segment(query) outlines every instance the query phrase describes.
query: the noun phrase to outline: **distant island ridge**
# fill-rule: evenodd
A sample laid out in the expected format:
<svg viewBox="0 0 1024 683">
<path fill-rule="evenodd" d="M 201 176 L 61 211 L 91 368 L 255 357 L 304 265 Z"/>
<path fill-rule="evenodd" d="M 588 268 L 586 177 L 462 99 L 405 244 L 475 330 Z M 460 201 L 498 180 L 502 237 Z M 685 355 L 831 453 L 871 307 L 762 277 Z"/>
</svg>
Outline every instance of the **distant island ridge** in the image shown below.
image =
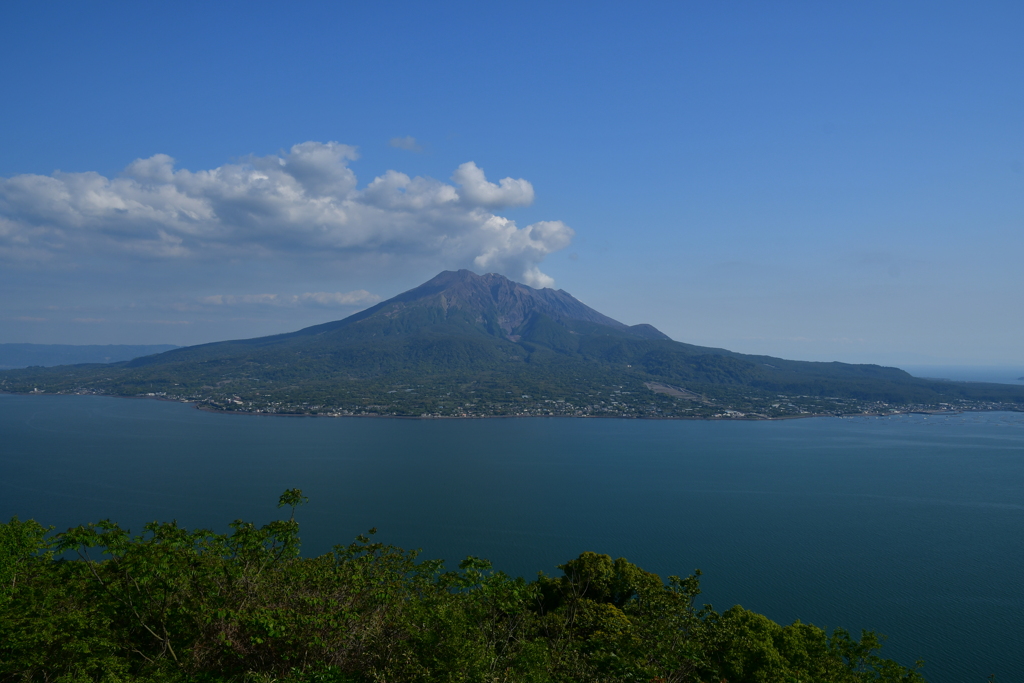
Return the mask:
<svg viewBox="0 0 1024 683">
<path fill-rule="evenodd" d="M 961 365 L 957 364 L 941 365 L 930 364 L 922 365 L 909 363 L 898 366 L 918 378 L 958 382 L 988 382 L 1015 385 L 1024 379 L 1019 376 L 1024 366 L 1018 365 Z"/>
<path fill-rule="evenodd" d="M 111 363 L 130 360 L 143 356 L 165 352 L 180 347 L 169 344 L 147 345 L 131 345 L 119 344 L 97 345 L 42 344 L 22 343 L 0 343 L 0 370 L 23 368 L 34 366 L 48 367 L 92 363 Z"/>
<path fill-rule="evenodd" d="M 152 397 L 194 402 L 206 409 L 257 414 L 290 415 L 442 417 L 541 416 L 756 419 L 808 416 L 1024 409 L 1024 387 L 1011 384 L 924 379 L 897 368 L 876 365 L 795 361 L 676 342 L 649 324 L 626 325 L 583 304 L 564 290 L 536 289 L 493 273 L 482 275 L 462 270 L 443 272 L 422 285 L 348 317 L 285 334 L 177 348 L 133 347 L 150 353 L 116 362 L 24 368 L 0 372 L 0 391 L 24 393 L 78 393 Z"/>
</svg>

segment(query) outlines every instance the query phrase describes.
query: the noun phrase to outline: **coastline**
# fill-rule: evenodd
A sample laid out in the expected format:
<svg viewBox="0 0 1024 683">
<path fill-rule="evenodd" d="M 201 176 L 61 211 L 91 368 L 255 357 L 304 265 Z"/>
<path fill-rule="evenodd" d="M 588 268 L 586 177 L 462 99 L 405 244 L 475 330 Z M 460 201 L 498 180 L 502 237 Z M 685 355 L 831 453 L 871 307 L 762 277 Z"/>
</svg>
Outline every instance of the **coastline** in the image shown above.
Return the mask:
<svg viewBox="0 0 1024 683">
<path fill-rule="evenodd" d="M 394 415 L 374 413 L 352 414 L 264 412 L 237 410 L 224 410 L 200 401 L 170 398 L 163 396 L 104 394 L 92 393 L 73 393 L 19 392 L 0 390 L 0 394 L 23 396 L 98 396 L 120 399 L 155 400 L 172 403 L 192 404 L 197 410 L 214 414 L 253 417 L 307 418 L 360 418 L 414 420 L 458 420 L 556 418 L 569 419 L 604 419 L 670 421 L 720 421 L 743 422 L 774 421 L 829 417 L 843 418 L 866 417 L 889 417 L 901 415 L 946 416 L 968 413 L 997 412 L 1024 412 L 1024 410 L 1003 406 L 997 408 L 961 409 L 930 409 L 918 408 L 885 412 L 867 412 L 845 413 L 829 412 L 796 414 L 773 416 L 747 413 L 742 415 L 694 416 L 603 415 L 599 414 L 573 415 L 558 414 L 540 415 Z"/>
</svg>

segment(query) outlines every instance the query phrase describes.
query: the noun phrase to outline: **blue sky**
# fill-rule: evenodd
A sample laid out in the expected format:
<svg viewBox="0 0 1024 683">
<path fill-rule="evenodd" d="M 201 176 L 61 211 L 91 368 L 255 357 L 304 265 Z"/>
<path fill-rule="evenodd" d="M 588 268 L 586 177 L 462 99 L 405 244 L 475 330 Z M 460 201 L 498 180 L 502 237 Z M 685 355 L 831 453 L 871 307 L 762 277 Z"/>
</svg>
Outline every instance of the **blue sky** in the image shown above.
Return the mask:
<svg viewBox="0 0 1024 683">
<path fill-rule="evenodd" d="M 93 3 L 7 3 L 0 38 L 0 342 L 188 344 L 281 332 L 337 318 L 421 283 L 441 270 L 464 267 L 560 288 L 624 323 L 649 322 L 681 341 L 800 359 L 899 364 L 1024 364 L 1024 70 L 1024 6 L 1017 3 L 444 3 L 294 3 Z"/>
</svg>

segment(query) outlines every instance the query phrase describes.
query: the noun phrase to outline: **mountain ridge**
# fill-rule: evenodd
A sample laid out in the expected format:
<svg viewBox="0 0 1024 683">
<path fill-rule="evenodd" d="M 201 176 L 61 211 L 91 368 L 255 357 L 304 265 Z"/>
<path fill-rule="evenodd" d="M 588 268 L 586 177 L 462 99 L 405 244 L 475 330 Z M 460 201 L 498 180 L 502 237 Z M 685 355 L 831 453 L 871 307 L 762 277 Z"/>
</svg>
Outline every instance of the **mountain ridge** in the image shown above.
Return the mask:
<svg viewBox="0 0 1024 683">
<path fill-rule="evenodd" d="M 625 331 L 631 327 L 602 314 L 579 301 L 563 290 L 536 289 L 493 273 L 479 275 L 467 270 L 444 271 L 425 283 L 342 320 L 311 327 L 305 330 L 333 329 L 344 323 L 353 324 L 399 304 L 434 300 L 445 312 L 450 308 L 475 310 L 479 313 L 491 313 L 499 327 L 509 336 L 524 323 L 531 309 L 543 313 L 556 320 L 569 319 L 595 323 Z M 635 326 L 652 330 L 661 337 L 669 339 L 651 325 Z"/>
</svg>

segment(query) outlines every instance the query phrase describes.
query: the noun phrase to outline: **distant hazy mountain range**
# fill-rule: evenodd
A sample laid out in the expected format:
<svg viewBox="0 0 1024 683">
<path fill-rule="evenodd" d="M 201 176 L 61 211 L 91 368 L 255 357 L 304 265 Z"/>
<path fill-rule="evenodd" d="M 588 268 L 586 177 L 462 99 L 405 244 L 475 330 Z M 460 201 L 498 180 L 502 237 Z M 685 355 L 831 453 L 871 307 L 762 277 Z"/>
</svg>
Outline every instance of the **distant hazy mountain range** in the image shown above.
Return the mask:
<svg viewBox="0 0 1024 683">
<path fill-rule="evenodd" d="M 941 382 L 916 378 L 901 370 L 873 365 L 804 362 L 738 353 L 676 342 L 650 325 L 625 325 L 588 307 L 563 290 L 533 289 L 496 274 L 478 275 L 464 270 L 443 272 L 425 284 L 347 318 L 286 334 L 185 347 L 110 365 L 17 370 L 0 373 L 0 390 L 13 391 L 102 393 L 122 395 L 155 395 L 197 401 L 220 409 L 253 412 L 324 414 L 468 415 L 568 415 L 774 417 L 805 414 L 883 412 L 913 409 L 1024 408 L 1024 388 L 1010 385 Z"/>
<path fill-rule="evenodd" d="M 165 352 L 179 347 L 172 345 L 76 345 L 2 343 L 0 347 L 0 369 L 11 369 L 38 366 L 46 367 L 90 363 L 110 363 L 129 360 L 142 356 Z"/>
</svg>

